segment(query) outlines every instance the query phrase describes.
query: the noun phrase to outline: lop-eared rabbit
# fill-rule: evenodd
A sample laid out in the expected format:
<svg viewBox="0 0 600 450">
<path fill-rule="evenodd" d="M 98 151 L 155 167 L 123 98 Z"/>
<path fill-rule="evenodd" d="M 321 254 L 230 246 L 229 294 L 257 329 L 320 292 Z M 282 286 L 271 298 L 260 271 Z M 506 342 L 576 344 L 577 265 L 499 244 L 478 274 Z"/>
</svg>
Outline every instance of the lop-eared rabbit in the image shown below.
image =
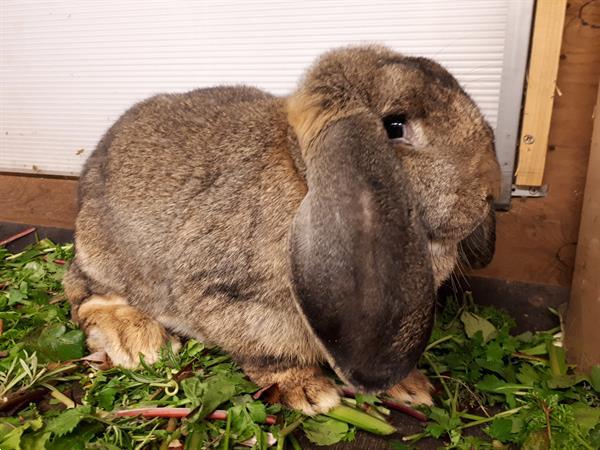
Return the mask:
<svg viewBox="0 0 600 450">
<path fill-rule="evenodd" d="M 277 383 L 283 403 L 309 414 L 327 411 L 339 402 L 338 388 L 321 370 L 327 363 L 342 381 L 364 391 L 389 393 L 402 401 L 430 403 L 430 383 L 414 368 L 431 333 L 435 291 L 462 260 L 473 265 L 488 264 L 494 250 L 493 198 L 499 188 L 499 170 L 493 143 L 493 132 L 472 100 L 443 66 L 424 58 L 404 56 L 381 46 L 341 48 L 324 54 L 307 72 L 296 91 L 287 97 L 278 97 L 251 87 L 219 87 L 155 96 L 132 107 L 108 130 L 85 165 L 80 181 L 80 208 L 76 223 L 76 256 L 63 283 L 76 320 L 86 332 L 89 348 L 106 351 L 114 364 L 135 368 L 142 353 L 148 362 L 156 361 L 165 342 L 179 345 L 173 334 L 197 338 L 224 348 L 259 387 Z"/>
</svg>

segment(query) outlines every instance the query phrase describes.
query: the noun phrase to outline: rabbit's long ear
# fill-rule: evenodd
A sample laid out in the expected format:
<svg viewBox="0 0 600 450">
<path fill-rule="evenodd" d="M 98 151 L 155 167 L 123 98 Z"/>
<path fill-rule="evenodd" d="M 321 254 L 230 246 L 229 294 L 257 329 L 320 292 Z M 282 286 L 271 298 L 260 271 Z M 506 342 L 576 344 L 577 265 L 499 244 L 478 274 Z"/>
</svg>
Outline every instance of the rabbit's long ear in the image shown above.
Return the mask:
<svg viewBox="0 0 600 450">
<path fill-rule="evenodd" d="M 399 167 L 395 153 L 379 120 L 367 113 L 359 113 L 330 123 L 310 141 L 309 148 L 302 148 L 307 170 L 308 192 L 294 218 L 289 237 L 292 288 L 297 305 L 307 324 L 321 344 L 330 364 L 341 378 L 356 387 L 372 391 L 385 389 L 399 382 L 415 365 L 429 337 L 433 318 L 434 291 L 430 258 L 427 247 L 425 231 L 418 218 L 413 196 Z"/>
<path fill-rule="evenodd" d="M 492 205 L 488 214 L 481 224 L 468 236 L 459 243 L 459 257 L 462 264 L 469 268 L 476 269 L 482 268 L 488 265 L 492 260 L 495 250 L 495 242 L 496 238 L 495 231 L 495 213 Z"/>
</svg>

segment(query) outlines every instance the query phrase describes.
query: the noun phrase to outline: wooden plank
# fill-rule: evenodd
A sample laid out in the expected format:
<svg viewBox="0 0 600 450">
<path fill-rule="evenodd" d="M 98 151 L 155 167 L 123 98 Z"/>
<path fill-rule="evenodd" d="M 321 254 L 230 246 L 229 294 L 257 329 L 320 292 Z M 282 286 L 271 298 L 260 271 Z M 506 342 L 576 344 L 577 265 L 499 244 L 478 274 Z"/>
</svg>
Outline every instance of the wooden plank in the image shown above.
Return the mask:
<svg viewBox="0 0 600 450">
<path fill-rule="evenodd" d="M 526 96 L 519 149 L 519 158 L 516 173 L 516 184 L 526 186 L 538 186 L 542 185 L 555 91 L 565 14 L 566 0 L 538 0 L 536 8 Z"/>
<path fill-rule="evenodd" d="M 592 116 L 595 105 L 600 75 L 600 29 L 590 25 L 600 23 L 600 2 L 589 3 L 585 0 L 569 0 L 563 36 L 563 42 L 557 83 L 563 95 L 557 96 L 554 102 L 544 182 L 549 185 L 548 197 L 536 199 L 513 199 L 510 211 L 498 214 L 496 255 L 491 265 L 476 273 L 481 276 L 517 281 L 555 285 L 569 287 L 571 282 L 581 211 L 581 207 L 593 126 Z M 578 18 L 580 9 L 584 4 L 583 19 Z"/>
<path fill-rule="evenodd" d="M 565 322 L 565 342 L 568 354 L 569 360 L 577 365 L 580 370 L 588 371 L 595 365 L 600 364 L 600 328 L 598 324 L 600 320 L 600 256 L 600 89 L 597 100 L 593 135 L 584 194 L 579 235 L 570 300 Z"/>
<path fill-rule="evenodd" d="M 8 174 L 0 174 L 0 221 L 23 223 L 52 227 L 73 229 L 75 220 L 77 207 L 77 179 L 66 179 L 28 176 Z"/>
</svg>

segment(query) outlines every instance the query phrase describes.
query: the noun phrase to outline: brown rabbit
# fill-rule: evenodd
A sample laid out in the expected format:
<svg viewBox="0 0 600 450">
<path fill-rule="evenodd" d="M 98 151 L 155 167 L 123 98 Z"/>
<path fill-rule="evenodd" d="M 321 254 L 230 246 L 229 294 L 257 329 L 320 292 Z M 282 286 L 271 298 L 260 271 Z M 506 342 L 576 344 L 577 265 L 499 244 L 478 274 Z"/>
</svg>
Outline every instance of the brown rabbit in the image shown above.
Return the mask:
<svg viewBox="0 0 600 450">
<path fill-rule="evenodd" d="M 428 339 L 432 324 L 435 291 L 457 265 L 459 242 L 472 240 L 461 257 L 488 261 L 493 251 L 493 197 L 499 186 L 499 170 L 494 151 L 492 132 L 473 102 L 444 67 L 424 58 L 406 57 L 378 45 L 336 50 L 323 55 L 305 76 L 298 90 L 288 97 L 276 97 L 251 87 L 222 87 L 156 96 L 132 107 L 107 132 L 85 166 L 80 181 L 80 209 L 76 224 L 76 257 L 63 283 L 73 309 L 73 318 L 86 330 L 89 348 L 106 351 L 115 364 L 136 367 L 141 352 L 149 362 L 156 361 L 160 347 L 175 333 L 214 343 L 227 350 L 258 385 L 278 384 L 284 403 L 310 414 L 326 411 L 340 401 L 335 384 L 321 373 L 320 365 L 328 363 L 342 380 L 366 391 L 387 391 L 403 401 L 430 402 L 428 381 L 414 369 Z"/>
</svg>

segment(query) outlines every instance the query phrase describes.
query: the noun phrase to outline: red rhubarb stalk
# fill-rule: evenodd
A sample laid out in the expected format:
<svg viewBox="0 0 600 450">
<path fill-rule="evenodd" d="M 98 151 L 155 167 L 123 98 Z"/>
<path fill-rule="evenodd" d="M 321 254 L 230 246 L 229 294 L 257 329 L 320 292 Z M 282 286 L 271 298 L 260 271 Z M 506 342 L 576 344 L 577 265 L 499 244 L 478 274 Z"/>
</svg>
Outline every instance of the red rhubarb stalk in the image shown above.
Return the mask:
<svg viewBox="0 0 600 450">
<path fill-rule="evenodd" d="M 147 408 L 140 408 L 125 410 L 121 410 L 116 412 L 116 417 L 121 417 L 140 416 L 148 418 L 160 417 L 169 418 L 173 417 L 176 418 L 180 418 L 185 417 L 190 414 L 191 410 L 190 408 L 181 408 L 159 407 L 153 408 L 149 407 Z"/>
<path fill-rule="evenodd" d="M 223 410 L 215 410 L 205 418 L 212 420 L 226 420 L 227 418 L 227 411 Z M 277 422 L 277 417 L 272 415 L 267 415 L 265 420 L 264 423 L 268 425 L 273 425 Z"/>
<path fill-rule="evenodd" d="M 24 230 L 20 232 L 1 241 L 0 242 L 0 246 L 4 246 L 14 241 L 30 234 L 36 231 L 36 227 L 32 227 Z"/>
<path fill-rule="evenodd" d="M 253 394 L 253 398 L 254 400 L 258 400 L 265 392 L 272 388 L 275 384 L 276 383 L 272 383 L 262 388 Z"/>
<path fill-rule="evenodd" d="M 427 416 L 421 412 L 407 405 L 393 400 L 387 399 L 382 399 L 382 404 L 387 408 L 396 410 L 403 413 L 411 416 L 417 420 L 421 422 L 427 422 L 428 420 Z"/>
<path fill-rule="evenodd" d="M 272 415 L 267 415 L 264 423 L 268 425 L 273 425 L 276 423 L 277 419 L 277 417 Z"/>
<path fill-rule="evenodd" d="M 215 410 L 205 418 L 212 420 L 226 420 L 227 418 L 227 411 L 223 410 Z"/>
<path fill-rule="evenodd" d="M 181 418 L 186 417 L 190 414 L 192 410 L 191 408 L 159 407 L 149 407 L 147 408 L 140 408 L 125 410 L 120 410 L 115 413 L 117 417 L 124 417 L 141 416 L 147 418 L 161 417 L 166 418 Z M 227 420 L 227 411 L 223 410 L 215 410 L 205 418 L 209 420 Z M 266 418 L 264 423 L 268 425 L 272 425 L 276 423 L 277 418 L 269 414 Z"/>
</svg>

